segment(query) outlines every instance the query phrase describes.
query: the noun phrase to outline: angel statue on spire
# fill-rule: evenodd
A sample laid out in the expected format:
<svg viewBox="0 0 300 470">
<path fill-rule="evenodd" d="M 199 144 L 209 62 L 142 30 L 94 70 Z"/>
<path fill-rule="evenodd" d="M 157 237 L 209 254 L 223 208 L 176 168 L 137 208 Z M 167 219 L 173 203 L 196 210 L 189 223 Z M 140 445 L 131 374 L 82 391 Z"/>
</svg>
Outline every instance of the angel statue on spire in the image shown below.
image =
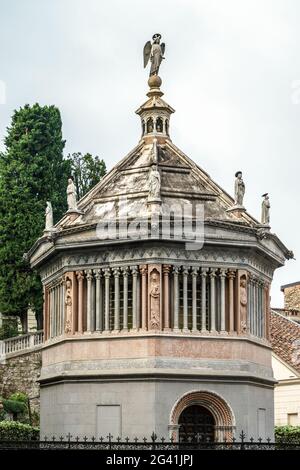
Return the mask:
<svg viewBox="0 0 300 470">
<path fill-rule="evenodd" d="M 143 53 L 144 59 L 144 68 L 146 67 L 150 58 L 151 65 L 150 72 L 150 76 L 154 75 L 158 75 L 159 69 L 161 63 L 164 58 L 165 47 L 165 43 L 160 43 L 161 38 L 161 34 L 157 34 L 152 35 L 153 44 L 149 41 L 145 44 Z"/>
</svg>

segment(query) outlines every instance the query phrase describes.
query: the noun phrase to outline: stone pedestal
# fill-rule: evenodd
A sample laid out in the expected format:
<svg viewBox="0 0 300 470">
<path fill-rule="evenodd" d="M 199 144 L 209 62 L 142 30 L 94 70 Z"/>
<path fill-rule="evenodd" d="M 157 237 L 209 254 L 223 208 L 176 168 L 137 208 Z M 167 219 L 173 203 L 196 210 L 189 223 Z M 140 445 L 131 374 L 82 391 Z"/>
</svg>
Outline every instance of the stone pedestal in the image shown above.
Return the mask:
<svg viewBox="0 0 300 470">
<path fill-rule="evenodd" d="M 235 205 L 231 207 L 225 212 L 234 213 L 239 219 L 242 215 L 242 214 L 246 212 L 245 206 Z"/>
</svg>

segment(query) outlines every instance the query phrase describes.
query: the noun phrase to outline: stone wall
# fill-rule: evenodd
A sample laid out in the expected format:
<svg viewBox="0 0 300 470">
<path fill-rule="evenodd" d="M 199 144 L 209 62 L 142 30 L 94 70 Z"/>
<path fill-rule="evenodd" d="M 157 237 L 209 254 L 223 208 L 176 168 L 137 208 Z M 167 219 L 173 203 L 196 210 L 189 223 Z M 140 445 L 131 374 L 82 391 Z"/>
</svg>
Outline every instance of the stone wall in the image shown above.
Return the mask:
<svg viewBox="0 0 300 470">
<path fill-rule="evenodd" d="M 284 307 L 287 309 L 295 309 L 300 310 L 300 281 L 299 283 L 289 286 L 281 288 L 284 293 Z"/>
<path fill-rule="evenodd" d="M 39 413 L 39 395 L 40 393 L 38 379 L 40 375 L 41 365 L 41 352 L 39 349 L 38 351 L 34 351 L 16 355 L 6 358 L 4 363 L 0 363 L 0 396 L 7 397 L 12 393 L 17 392 L 24 392 L 33 400 L 30 400 L 31 408 Z"/>
</svg>

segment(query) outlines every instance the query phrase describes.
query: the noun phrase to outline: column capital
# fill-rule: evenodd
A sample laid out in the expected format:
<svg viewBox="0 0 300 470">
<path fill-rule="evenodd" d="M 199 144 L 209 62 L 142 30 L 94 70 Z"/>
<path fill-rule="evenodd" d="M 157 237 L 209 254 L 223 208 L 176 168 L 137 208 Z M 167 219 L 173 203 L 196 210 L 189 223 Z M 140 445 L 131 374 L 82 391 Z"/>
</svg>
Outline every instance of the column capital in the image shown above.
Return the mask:
<svg viewBox="0 0 300 470">
<path fill-rule="evenodd" d="M 82 282 L 84 278 L 84 272 L 82 271 L 76 271 L 77 280 L 80 282 Z"/>
<path fill-rule="evenodd" d="M 129 273 L 129 268 L 128 266 L 124 266 L 120 269 L 122 270 L 123 277 L 128 277 Z"/>
<path fill-rule="evenodd" d="M 212 268 L 211 267 L 209 274 L 210 278 L 212 279 L 216 277 L 216 269 Z"/>
<path fill-rule="evenodd" d="M 182 273 L 183 271 L 183 275 L 187 276 L 189 273 L 190 267 L 188 266 L 183 266 Z"/>
<path fill-rule="evenodd" d="M 223 279 L 227 278 L 226 277 L 226 269 L 222 268 L 220 268 L 219 272 L 219 276 Z"/>
<path fill-rule="evenodd" d="M 199 269 L 198 267 L 193 266 L 192 269 L 192 275 L 193 277 L 197 277 Z"/>
<path fill-rule="evenodd" d="M 163 269 L 162 267 L 163 273 L 164 275 L 168 275 L 171 271 L 172 267 L 171 265 L 163 265 Z"/>
<path fill-rule="evenodd" d="M 173 273 L 174 275 L 178 275 L 180 270 L 180 267 L 178 266 L 173 266 Z"/>
<path fill-rule="evenodd" d="M 88 281 L 92 280 L 93 278 L 93 270 L 89 269 L 91 270 L 87 270 L 86 273 L 86 277 Z"/>
<path fill-rule="evenodd" d="M 138 266 L 134 265 L 135 266 L 130 266 L 131 272 L 133 276 L 137 276 L 138 274 Z"/>
<path fill-rule="evenodd" d="M 119 277 L 120 276 L 120 272 L 119 267 L 115 267 L 114 269 L 113 267 L 113 274 L 115 278 Z"/>
<path fill-rule="evenodd" d="M 201 270 L 200 274 L 202 278 L 206 278 L 208 272 L 208 268 L 201 268 Z"/>
<path fill-rule="evenodd" d="M 95 277 L 98 281 L 99 278 L 100 280 L 102 276 L 102 270 L 100 269 L 98 269 L 94 271 L 95 275 Z"/>
<path fill-rule="evenodd" d="M 148 271 L 148 266 L 146 265 L 141 265 L 139 268 L 140 272 L 142 276 L 146 276 Z"/>
<path fill-rule="evenodd" d="M 109 278 L 111 275 L 111 269 L 108 267 L 103 269 L 105 278 Z"/>
<path fill-rule="evenodd" d="M 229 269 L 227 273 L 228 278 L 233 280 L 234 279 L 236 275 L 236 271 L 232 269 Z"/>
</svg>

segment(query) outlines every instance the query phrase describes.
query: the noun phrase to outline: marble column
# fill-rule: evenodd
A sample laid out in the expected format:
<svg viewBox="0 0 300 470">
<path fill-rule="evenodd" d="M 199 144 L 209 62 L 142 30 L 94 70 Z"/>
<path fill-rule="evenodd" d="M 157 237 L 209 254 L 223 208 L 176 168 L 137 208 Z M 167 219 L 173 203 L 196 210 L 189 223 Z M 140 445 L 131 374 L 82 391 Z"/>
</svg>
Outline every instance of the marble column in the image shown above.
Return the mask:
<svg viewBox="0 0 300 470">
<path fill-rule="evenodd" d="M 264 291 L 265 297 L 265 337 L 268 341 L 270 338 L 270 285 L 269 283 L 265 283 L 265 293 Z"/>
<path fill-rule="evenodd" d="M 183 268 L 183 331 L 185 332 L 189 331 L 188 328 L 188 280 L 189 268 L 185 266 Z"/>
<path fill-rule="evenodd" d="M 102 274 L 101 269 L 97 269 L 95 273 L 96 285 L 96 330 L 102 332 L 103 330 L 103 306 L 102 287 L 101 281 L 102 277 Z"/>
<path fill-rule="evenodd" d="M 253 335 L 256 335 L 257 333 L 256 329 L 257 327 L 257 317 L 256 319 L 257 311 L 257 302 L 256 293 L 257 295 L 256 288 L 256 279 L 253 275 L 252 282 L 252 298 L 253 306 L 252 310 L 253 320 Z"/>
<path fill-rule="evenodd" d="M 210 331 L 214 332 L 215 330 L 216 332 L 216 306 L 215 285 L 215 280 L 216 276 L 215 269 L 211 269 L 210 274 L 209 272 L 210 278 L 210 327 Z"/>
<path fill-rule="evenodd" d="M 137 281 L 138 271 L 137 266 L 131 266 L 132 280 L 132 328 L 133 330 L 137 330 Z"/>
<path fill-rule="evenodd" d="M 47 341 L 50 337 L 50 324 L 51 320 L 50 315 L 51 302 L 50 295 L 50 290 L 48 285 L 46 289 L 47 293 Z"/>
<path fill-rule="evenodd" d="M 260 280 L 258 290 L 259 288 L 259 333 L 259 337 L 262 337 L 263 335 L 263 313 L 264 309 L 263 302 L 263 282 L 264 281 Z"/>
<path fill-rule="evenodd" d="M 163 328 L 167 331 L 170 330 L 170 307 L 169 309 L 170 302 L 170 298 L 169 293 L 170 289 L 169 280 L 169 274 L 171 270 L 171 265 L 163 265 L 163 302 L 164 320 L 164 324 Z"/>
<path fill-rule="evenodd" d="M 253 334 L 253 275 L 250 273 L 249 272 L 248 279 L 248 322 L 250 334 Z"/>
<path fill-rule="evenodd" d="M 175 331 L 179 331 L 179 278 L 178 280 L 179 272 L 179 268 L 178 266 L 174 266 L 173 270 L 174 290 L 174 315 L 173 330 Z"/>
<path fill-rule="evenodd" d="M 207 331 L 206 316 L 206 286 L 207 268 L 202 268 L 201 271 L 201 331 L 203 332 Z"/>
<path fill-rule="evenodd" d="M 65 314 L 64 303 L 65 293 L 64 284 L 63 280 L 61 280 L 60 287 L 60 299 L 61 317 L 60 334 L 63 335 L 64 333 Z"/>
<path fill-rule="evenodd" d="M 84 327 L 83 322 L 84 312 L 83 303 L 83 299 L 84 293 L 83 292 L 84 272 L 82 271 L 76 271 L 78 286 L 78 331 L 81 335 L 83 333 L 83 329 Z"/>
<path fill-rule="evenodd" d="M 92 304 L 92 290 L 93 274 L 92 270 L 87 270 L 86 274 L 87 284 L 87 331 L 89 332 L 94 331 L 93 319 Z"/>
<path fill-rule="evenodd" d="M 123 330 L 126 331 L 128 330 L 128 267 L 126 266 L 122 268 L 123 278 Z"/>
<path fill-rule="evenodd" d="M 141 308 L 142 320 L 141 324 L 142 330 L 147 330 L 147 298 L 148 294 L 147 289 L 147 274 L 148 272 L 147 265 L 142 265 L 141 267 L 140 265 L 141 283 L 141 297 L 142 295 Z"/>
<path fill-rule="evenodd" d="M 260 332 L 261 330 L 261 337 L 264 338 L 265 336 L 265 319 L 266 321 L 265 314 L 266 308 L 265 301 L 266 303 L 265 288 L 265 283 L 266 282 L 262 281 L 261 286 L 261 327 Z"/>
<path fill-rule="evenodd" d="M 119 277 L 120 273 L 119 268 L 115 268 L 113 271 L 114 277 L 114 330 L 119 332 L 120 328 L 120 290 Z"/>
<path fill-rule="evenodd" d="M 57 297 L 56 284 L 54 284 L 53 291 L 53 336 L 56 336 L 57 318 Z"/>
<path fill-rule="evenodd" d="M 53 291 L 53 287 L 52 284 L 49 290 L 50 302 L 50 337 L 51 339 L 54 335 L 54 302 Z"/>
<path fill-rule="evenodd" d="M 105 268 L 104 270 L 105 284 L 105 310 L 104 314 L 105 318 L 105 331 L 108 332 L 110 331 L 110 274 L 111 276 L 110 268 Z"/>
<path fill-rule="evenodd" d="M 46 341 L 48 336 L 48 290 L 46 286 L 43 286 L 43 291 L 44 295 L 43 302 L 43 321 L 44 337 L 44 341 Z"/>
<path fill-rule="evenodd" d="M 228 271 L 229 287 L 229 332 L 233 332 L 234 330 L 234 285 L 235 271 L 231 270 Z"/>
<path fill-rule="evenodd" d="M 226 273 L 225 269 L 220 269 L 220 279 L 221 283 L 220 302 L 221 303 L 220 308 L 220 324 L 221 332 L 225 332 L 226 330 L 226 318 L 225 299 L 225 285 Z"/>
<path fill-rule="evenodd" d="M 60 334 L 61 320 L 61 307 L 60 290 L 60 281 L 57 285 L 57 336 L 61 335 Z"/>
<path fill-rule="evenodd" d="M 197 278 L 198 268 L 193 266 L 192 271 L 192 329 L 193 333 L 198 331 L 197 324 Z"/>
</svg>

